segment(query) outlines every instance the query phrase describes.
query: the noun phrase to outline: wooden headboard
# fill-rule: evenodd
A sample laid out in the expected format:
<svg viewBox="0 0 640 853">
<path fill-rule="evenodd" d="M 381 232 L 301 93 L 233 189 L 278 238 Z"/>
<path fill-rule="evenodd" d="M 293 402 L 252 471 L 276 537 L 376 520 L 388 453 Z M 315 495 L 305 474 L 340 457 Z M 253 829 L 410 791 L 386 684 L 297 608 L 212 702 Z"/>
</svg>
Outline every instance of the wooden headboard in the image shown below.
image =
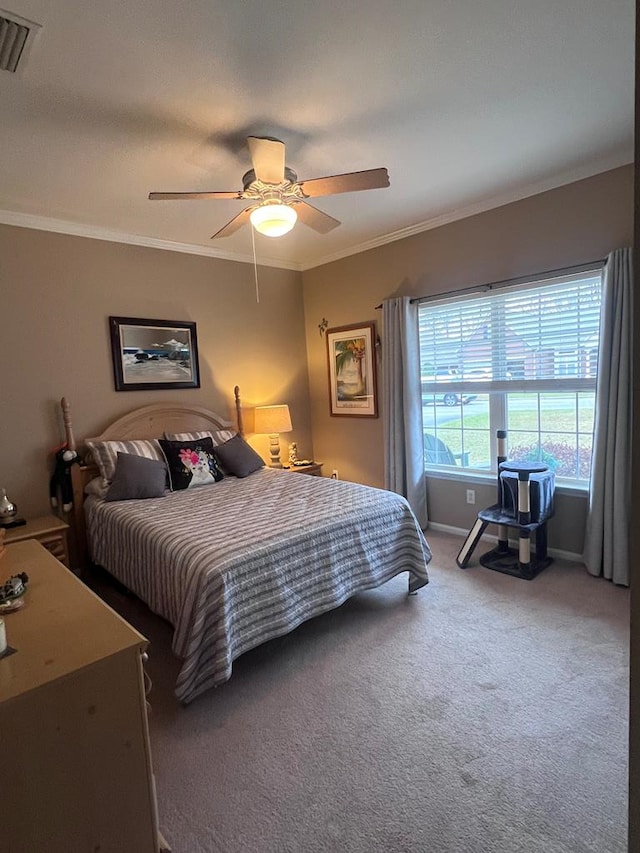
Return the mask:
<svg viewBox="0 0 640 853">
<path fill-rule="evenodd" d="M 93 441 L 162 438 L 165 432 L 174 433 L 210 430 L 233 429 L 234 424 L 212 411 L 200 406 L 158 403 L 138 408 L 112 422 L 100 435 L 89 438 Z M 88 564 L 85 516 L 83 506 L 85 495 L 85 488 L 89 481 L 98 475 L 98 469 L 89 458 L 83 464 L 71 466 L 73 496 L 73 507 L 64 517 L 70 527 L 71 564 L 81 572 Z M 61 402 L 67 447 L 77 452 L 78 448 L 73 429 L 70 406 L 66 398 L 62 398 Z M 240 435 L 245 435 L 239 387 L 235 386 L 234 390 L 237 430 Z"/>
</svg>

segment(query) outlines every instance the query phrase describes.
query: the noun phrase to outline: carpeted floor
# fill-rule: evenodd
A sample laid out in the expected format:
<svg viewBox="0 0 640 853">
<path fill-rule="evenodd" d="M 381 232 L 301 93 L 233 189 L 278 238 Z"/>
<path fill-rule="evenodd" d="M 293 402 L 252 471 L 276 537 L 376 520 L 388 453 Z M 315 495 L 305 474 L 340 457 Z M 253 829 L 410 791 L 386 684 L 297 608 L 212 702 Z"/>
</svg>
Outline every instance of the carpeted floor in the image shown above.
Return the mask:
<svg viewBox="0 0 640 853">
<path fill-rule="evenodd" d="M 479 568 L 476 558 L 465 572 L 454 565 L 461 540 L 441 533 L 429 533 L 433 556 L 430 585 L 413 597 L 407 597 L 405 575 L 238 659 L 231 681 L 184 708 L 173 699 L 172 688 L 178 668 L 170 653 L 171 629 L 136 600 L 102 589 L 106 599 L 151 640 L 149 672 L 153 680 L 150 726 L 161 826 L 175 853 L 476 853 L 618 853 L 626 850 L 627 773 L 628 591 L 589 576 L 582 567 L 557 561 L 531 583 Z"/>
</svg>

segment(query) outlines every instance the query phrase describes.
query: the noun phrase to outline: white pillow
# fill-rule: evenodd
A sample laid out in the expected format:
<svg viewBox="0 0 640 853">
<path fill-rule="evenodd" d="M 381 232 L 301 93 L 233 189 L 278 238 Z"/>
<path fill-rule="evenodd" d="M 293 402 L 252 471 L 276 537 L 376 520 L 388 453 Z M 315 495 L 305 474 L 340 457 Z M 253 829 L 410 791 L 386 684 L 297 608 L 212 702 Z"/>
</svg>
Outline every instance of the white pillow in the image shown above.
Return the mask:
<svg viewBox="0 0 640 853">
<path fill-rule="evenodd" d="M 211 438 L 213 442 L 214 447 L 222 444 L 232 438 L 236 433 L 232 430 L 219 430 L 217 431 L 200 431 L 180 433 L 169 433 L 165 432 L 164 436 L 166 440 L 177 441 L 194 441 L 205 438 Z"/>
<path fill-rule="evenodd" d="M 111 440 L 101 441 L 89 439 L 85 443 L 90 449 L 96 464 L 103 479 L 103 485 L 109 485 L 113 478 L 117 462 L 117 452 L 145 457 L 163 462 L 165 461 L 157 439 L 119 441 Z"/>
</svg>

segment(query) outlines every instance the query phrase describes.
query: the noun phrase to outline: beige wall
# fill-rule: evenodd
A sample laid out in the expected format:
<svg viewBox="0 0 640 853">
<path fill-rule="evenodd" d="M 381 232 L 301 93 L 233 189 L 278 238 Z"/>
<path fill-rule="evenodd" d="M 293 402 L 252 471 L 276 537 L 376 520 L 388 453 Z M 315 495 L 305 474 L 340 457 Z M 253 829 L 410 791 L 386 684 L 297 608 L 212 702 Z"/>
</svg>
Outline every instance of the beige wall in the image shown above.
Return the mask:
<svg viewBox="0 0 640 853">
<path fill-rule="evenodd" d="M 383 339 L 377 304 L 392 294 L 426 295 L 602 258 L 611 248 L 631 244 L 633 172 L 628 166 L 302 273 L 260 267 L 260 303 L 256 305 L 252 267 L 245 264 L 0 225 L 0 314 L 4 360 L 0 390 L 0 482 L 25 515 L 47 510 L 50 449 L 62 438 L 58 402 L 64 394 L 71 400 L 77 436 L 97 433 L 118 415 L 150 402 L 174 400 L 203 404 L 232 418 L 232 386 L 240 385 L 251 429 L 251 406 L 270 402 L 288 402 L 295 431 L 282 437 L 283 451 L 290 440 L 297 440 L 300 454 L 324 462 L 326 474 L 337 467 L 341 477 L 381 487 L 383 480 L 382 421 L 329 417 L 326 343 L 317 326 L 325 316 L 332 327 L 374 319 Z M 112 315 L 197 321 L 202 388 L 182 391 L 114 392 L 107 318 Z M 435 522 L 467 529 L 476 514 L 464 501 L 465 483 L 431 479 L 428 492 L 430 518 Z M 583 497 L 559 499 L 557 516 L 550 525 L 550 545 L 579 554 L 581 550 L 586 505 Z M 477 507 L 493 502 L 493 487 L 476 485 Z M 250 440 L 268 459 L 267 439 L 261 436 Z"/>
<path fill-rule="evenodd" d="M 0 312 L 2 364 L 0 383 L 0 483 L 18 505 L 20 514 L 31 515 L 48 510 L 49 451 L 62 439 L 58 402 L 63 395 L 70 399 L 77 438 L 98 433 L 115 417 L 152 402 L 182 401 L 205 406 L 232 419 L 234 384 L 239 384 L 247 413 L 245 427 L 250 430 L 252 406 L 273 402 L 290 404 L 294 432 L 281 437 L 285 454 L 288 440 L 297 440 L 301 455 L 312 455 L 302 294 L 300 273 L 259 267 L 260 303 L 256 304 L 253 267 L 246 264 L 0 225 Z M 197 322 L 201 388 L 178 391 L 114 391 L 107 316 L 113 315 Z M 268 460 L 268 439 L 257 435 L 250 441 Z"/>
<path fill-rule="evenodd" d="M 374 320 L 383 340 L 380 312 L 374 309 L 385 297 L 408 294 L 418 296 L 443 293 L 470 286 L 565 267 L 604 257 L 612 249 L 631 244 L 633 212 L 633 168 L 628 166 L 553 190 L 304 272 L 303 276 L 308 360 L 315 458 L 324 463 L 326 471 L 336 467 L 343 478 L 379 486 L 383 484 L 382 421 L 329 416 L 326 344 L 317 327 L 325 316 L 331 327 Z M 476 512 L 464 502 L 465 483 L 431 479 L 428 490 L 430 520 L 463 528 L 470 527 Z M 585 510 L 585 498 L 559 498 L 557 516 L 549 525 L 550 546 L 576 553 L 581 553 Z M 494 486 L 476 486 L 477 509 L 494 501 Z"/>
</svg>

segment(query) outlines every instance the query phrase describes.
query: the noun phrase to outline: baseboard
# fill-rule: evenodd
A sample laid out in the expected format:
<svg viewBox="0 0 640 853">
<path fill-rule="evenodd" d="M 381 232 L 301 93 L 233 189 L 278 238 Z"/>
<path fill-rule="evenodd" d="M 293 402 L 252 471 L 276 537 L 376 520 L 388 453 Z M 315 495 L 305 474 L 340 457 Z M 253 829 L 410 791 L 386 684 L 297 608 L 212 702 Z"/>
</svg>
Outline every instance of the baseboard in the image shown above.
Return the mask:
<svg viewBox="0 0 640 853">
<path fill-rule="evenodd" d="M 442 532 L 461 537 L 463 540 L 468 534 L 469 530 L 448 525 L 429 521 L 427 531 L 430 529 L 436 532 Z M 559 549 L 548 547 L 548 554 L 556 558 L 578 563 L 583 564 L 582 554 L 575 553 Z M 498 541 L 497 536 L 485 533 L 480 539 L 494 544 Z M 513 544 L 517 546 L 517 540 L 513 540 Z"/>
</svg>

